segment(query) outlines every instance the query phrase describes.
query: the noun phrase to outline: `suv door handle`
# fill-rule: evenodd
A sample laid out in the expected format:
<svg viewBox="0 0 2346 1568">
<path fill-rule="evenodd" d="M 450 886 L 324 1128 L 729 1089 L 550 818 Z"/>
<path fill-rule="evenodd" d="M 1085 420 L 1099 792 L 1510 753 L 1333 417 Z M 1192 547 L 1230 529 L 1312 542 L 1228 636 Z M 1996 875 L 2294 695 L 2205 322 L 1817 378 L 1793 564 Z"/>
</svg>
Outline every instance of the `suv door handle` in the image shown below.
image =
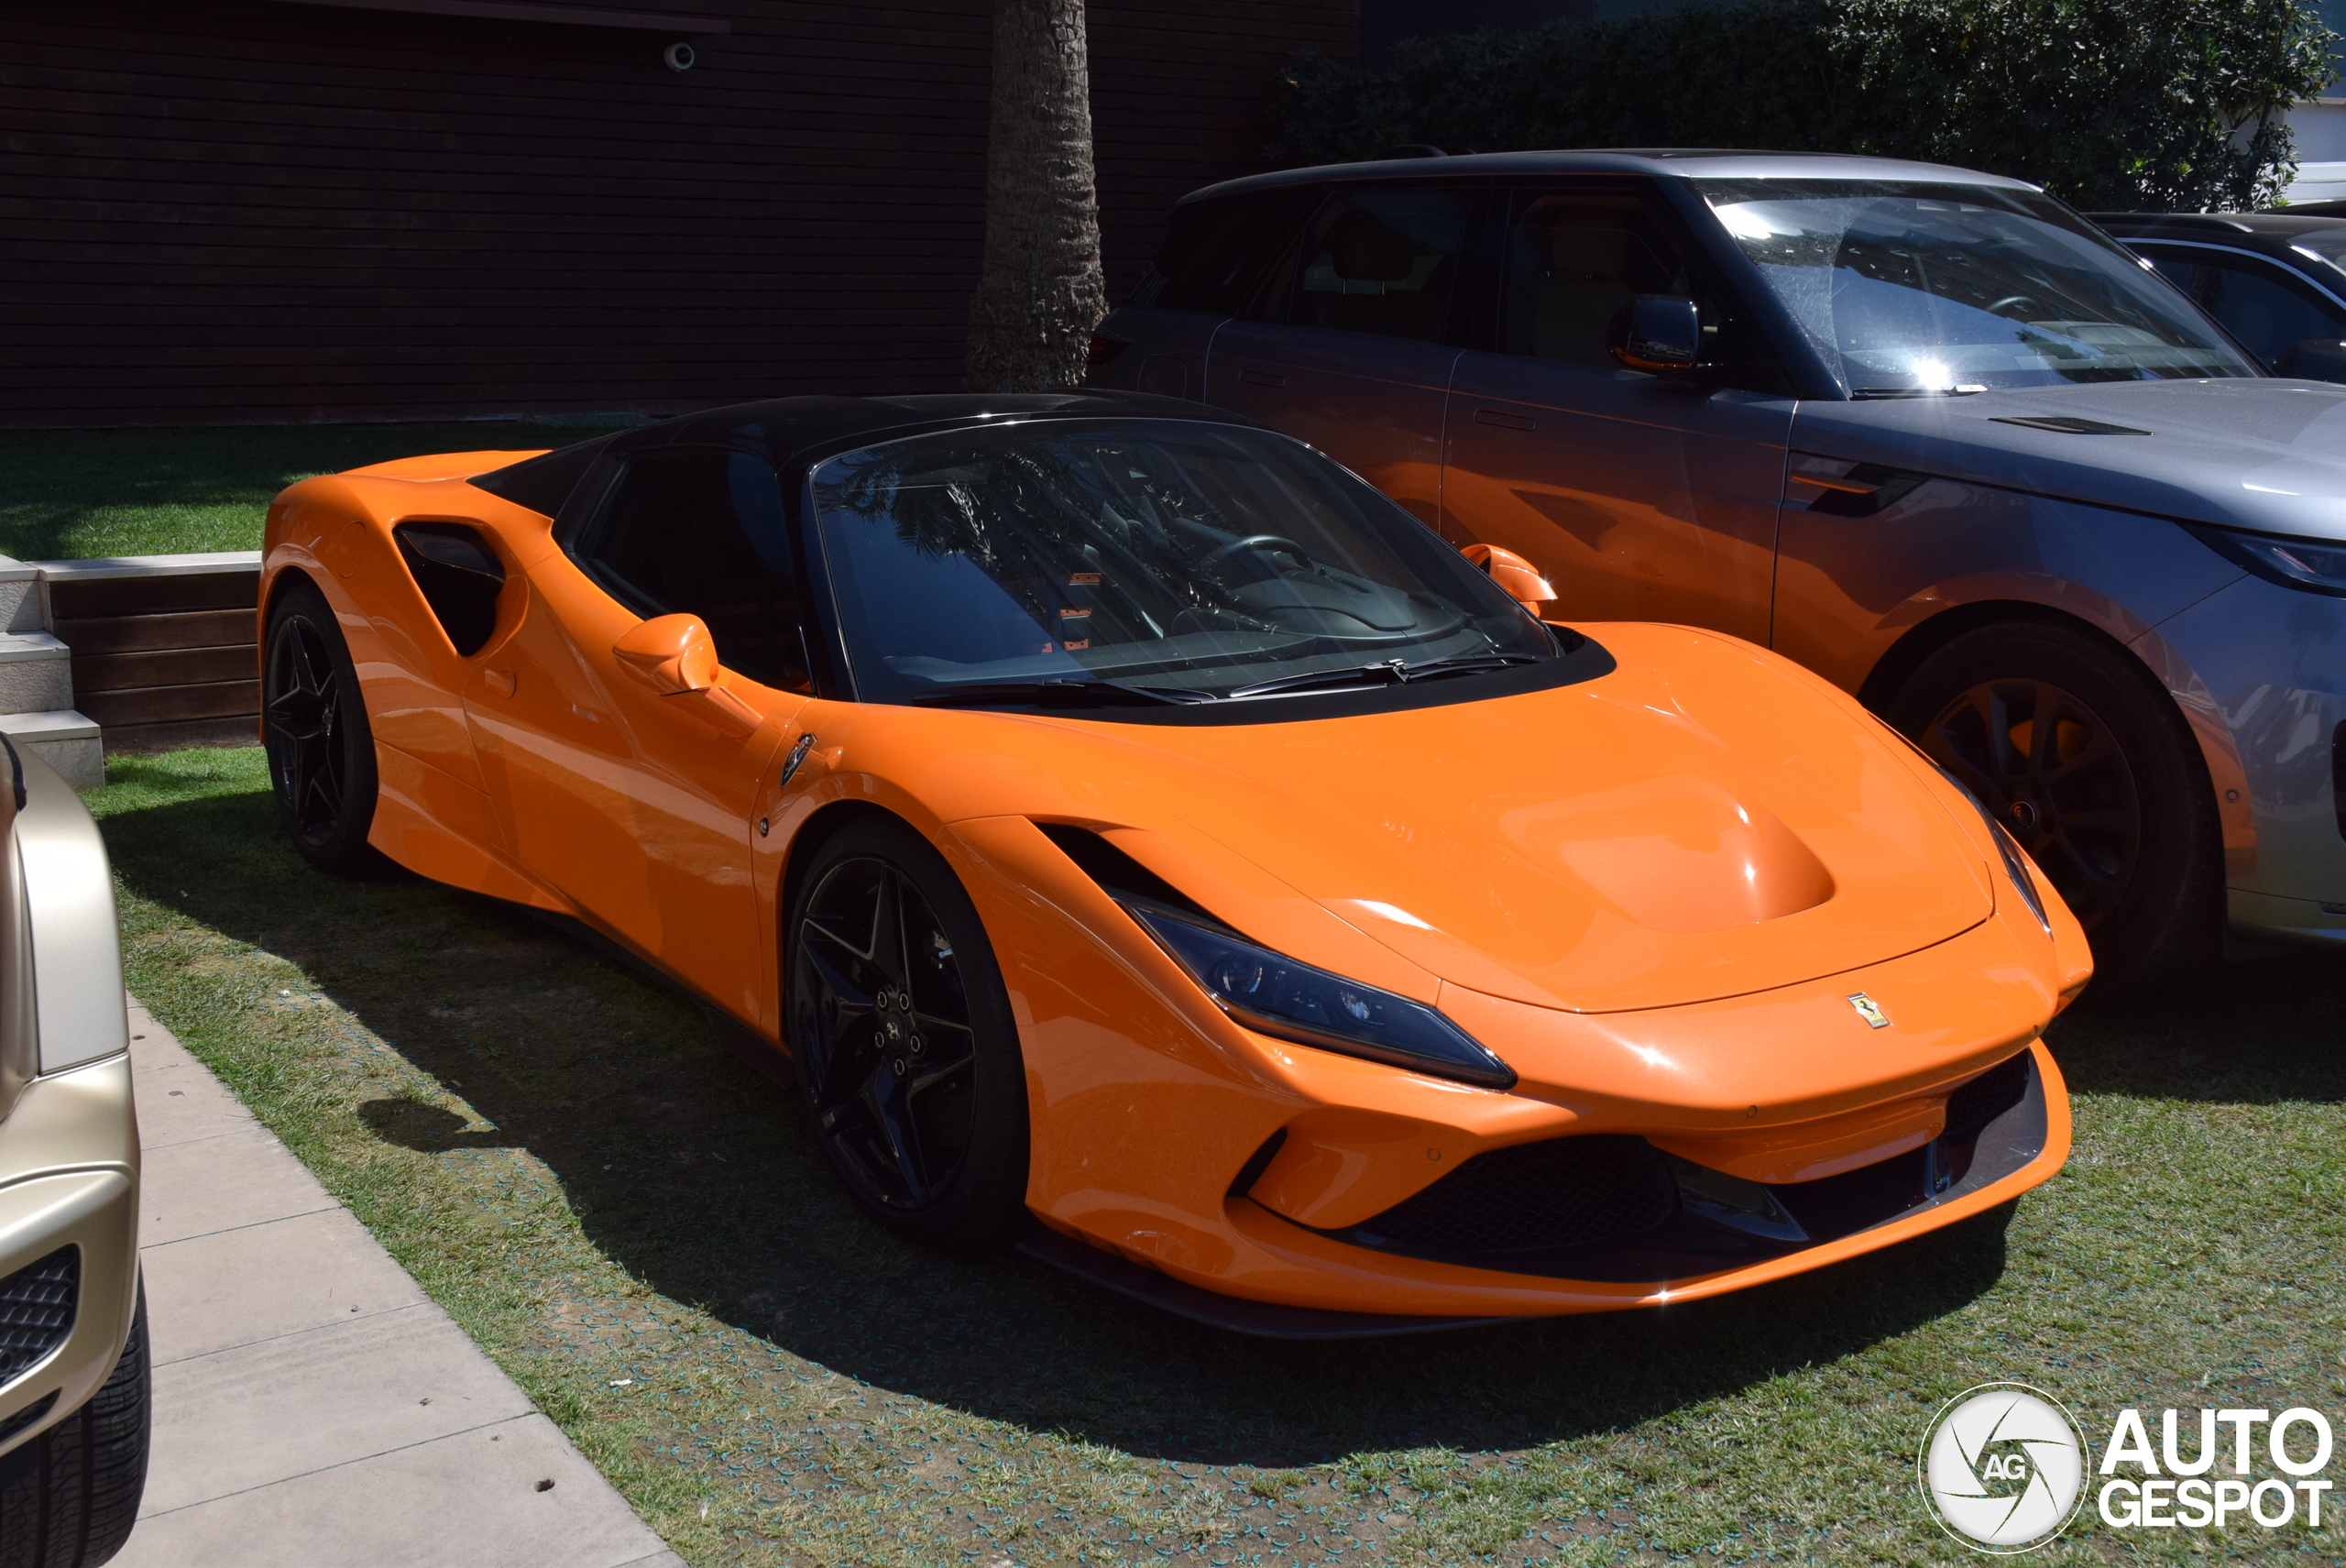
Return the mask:
<svg viewBox="0 0 2346 1568">
<path fill-rule="evenodd" d="M 1268 372 L 1252 369 L 1241 369 L 1238 378 L 1242 383 L 1270 388 L 1282 388 L 1285 384 L 1285 377 Z"/>
<path fill-rule="evenodd" d="M 1477 423 L 1518 431 L 1532 431 L 1536 429 L 1536 421 L 1529 417 L 1490 409 L 1478 409 L 1474 417 Z"/>
</svg>

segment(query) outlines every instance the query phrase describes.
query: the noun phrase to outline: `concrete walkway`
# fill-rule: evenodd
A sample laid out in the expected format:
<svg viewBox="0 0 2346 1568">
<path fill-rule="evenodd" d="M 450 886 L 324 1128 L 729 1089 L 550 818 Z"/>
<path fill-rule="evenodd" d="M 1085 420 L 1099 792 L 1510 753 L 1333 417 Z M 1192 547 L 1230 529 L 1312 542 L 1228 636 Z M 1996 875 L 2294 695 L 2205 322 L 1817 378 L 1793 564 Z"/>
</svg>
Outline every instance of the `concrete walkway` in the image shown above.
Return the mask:
<svg viewBox="0 0 2346 1568">
<path fill-rule="evenodd" d="M 140 1519 L 115 1568 L 683 1568 L 679 1560 L 558 1431 L 293 1157 L 161 1026 L 133 1003 L 131 1050 L 144 1156 L 142 1250 L 154 1364 L 154 1445 Z"/>
</svg>

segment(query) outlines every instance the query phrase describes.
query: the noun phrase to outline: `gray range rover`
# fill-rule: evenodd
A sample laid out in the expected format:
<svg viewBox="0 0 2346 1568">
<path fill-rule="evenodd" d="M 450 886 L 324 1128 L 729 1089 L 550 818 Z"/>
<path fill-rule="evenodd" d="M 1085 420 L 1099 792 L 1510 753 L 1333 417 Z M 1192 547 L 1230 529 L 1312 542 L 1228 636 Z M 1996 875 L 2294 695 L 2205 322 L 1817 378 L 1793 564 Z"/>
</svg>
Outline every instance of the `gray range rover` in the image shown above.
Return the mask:
<svg viewBox="0 0 2346 1568">
<path fill-rule="evenodd" d="M 2174 971 L 2216 951 L 2225 926 L 2263 939 L 2346 940 L 2346 386 L 2270 378 L 2187 297 L 2078 215 L 2024 183 L 1951 169 L 1842 156 L 1595 151 L 1431 158 L 1286 171 L 1211 187 L 1182 201 L 1157 264 L 1093 343 L 1091 382 L 1203 400 L 1311 441 L 1450 538 L 1518 552 L 1555 586 L 1555 618 L 1694 622 L 1777 649 L 1861 696 L 1973 790 L 2029 849 L 2091 931 L 2105 986 Z"/>
</svg>

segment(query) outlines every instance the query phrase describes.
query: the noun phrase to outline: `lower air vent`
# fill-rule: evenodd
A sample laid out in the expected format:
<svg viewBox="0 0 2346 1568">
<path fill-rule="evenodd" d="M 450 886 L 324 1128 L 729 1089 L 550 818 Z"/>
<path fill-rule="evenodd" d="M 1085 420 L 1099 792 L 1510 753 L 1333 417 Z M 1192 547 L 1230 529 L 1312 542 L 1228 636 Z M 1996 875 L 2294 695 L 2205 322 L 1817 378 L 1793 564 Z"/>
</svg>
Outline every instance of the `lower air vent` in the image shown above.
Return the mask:
<svg viewBox="0 0 2346 1568">
<path fill-rule="evenodd" d="M 1593 1245 L 1614 1242 L 1651 1230 L 1671 1219 L 1678 1207 L 1675 1183 L 1661 1155 L 1640 1137 L 1590 1134 L 1511 1146 L 1474 1157 L 1442 1179 L 1347 1233 L 1350 1240 L 1413 1254 L 1487 1254 Z"/>
<path fill-rule="evenodd" d="M 0 1280 L 0 1385 L 11 1381 L 44 1358 L 68 1337 L 76 1315 L 81 1259 L 78 1247 L 69 1245 Z"/>
<path fill-rule="evenodd" d="M 42 1397 L 0 1423 L 0 1442 L 5 1442 L 48 1415 L 57 1401 L 58 1390 L 51 1390 Z"/>
<path fill-rule="evenodd" d="M 1948 1098 L 1944 1138 L 1957 1143 L 1974 1137 L 1986 1124 L 2018 1103 L 2027 1090 L 2031 1065 L 2029 1054 L 2025 1049 L 1958 1087 Z"/>
</svg>

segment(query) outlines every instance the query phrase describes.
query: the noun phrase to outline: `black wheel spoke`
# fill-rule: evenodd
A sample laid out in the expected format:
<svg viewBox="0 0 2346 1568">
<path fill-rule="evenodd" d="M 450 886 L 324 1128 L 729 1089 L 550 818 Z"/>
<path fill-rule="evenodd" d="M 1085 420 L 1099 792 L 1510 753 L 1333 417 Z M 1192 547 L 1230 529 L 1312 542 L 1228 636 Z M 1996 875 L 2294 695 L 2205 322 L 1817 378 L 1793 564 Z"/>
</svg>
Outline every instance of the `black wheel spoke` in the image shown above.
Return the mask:
<svg viewBox="0 0 2346 1568">
<path fill-rule="evenodd" d="M 921 1155 L 917 1131 L 904 1093 L 902 1064 L 882 1060 L 867 1078 L 858 1096 L 882 1142 L 887 1158 L 893 1164 L 895 1179 L 910 1203 L 918 1204 L 932 1197 L 930 1175 Z"/>
</svg>

